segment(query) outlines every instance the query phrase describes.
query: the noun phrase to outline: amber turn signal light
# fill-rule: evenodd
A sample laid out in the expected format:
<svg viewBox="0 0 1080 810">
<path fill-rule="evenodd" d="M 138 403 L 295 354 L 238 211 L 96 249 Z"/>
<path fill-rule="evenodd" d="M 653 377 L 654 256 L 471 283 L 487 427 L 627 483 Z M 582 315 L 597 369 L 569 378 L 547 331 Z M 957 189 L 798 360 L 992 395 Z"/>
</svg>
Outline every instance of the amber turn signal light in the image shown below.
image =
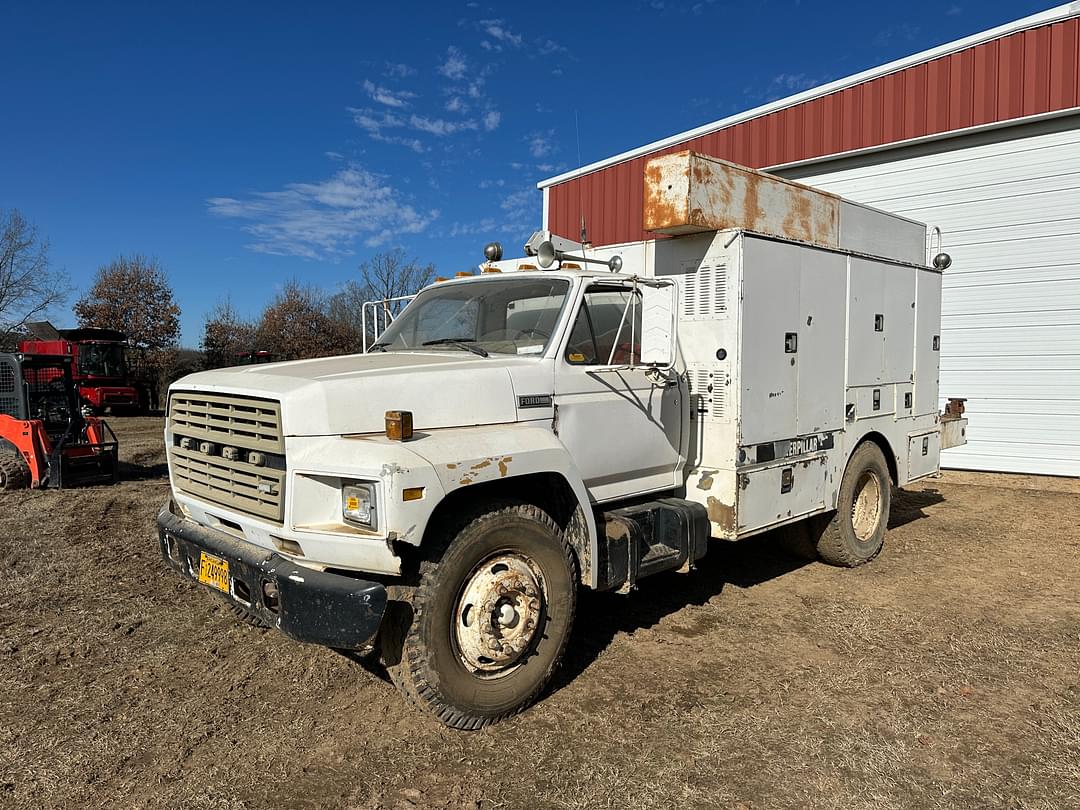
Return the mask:
<svg viewBox="0 0 1080 810">
<path fill-rule="evenodd" d="M 411 411 L 387 411 L 385 414 L 385 434 L 388 439 L 399 441 L 407 441 L 413 438 L 413 416 Z"/>
</svg>

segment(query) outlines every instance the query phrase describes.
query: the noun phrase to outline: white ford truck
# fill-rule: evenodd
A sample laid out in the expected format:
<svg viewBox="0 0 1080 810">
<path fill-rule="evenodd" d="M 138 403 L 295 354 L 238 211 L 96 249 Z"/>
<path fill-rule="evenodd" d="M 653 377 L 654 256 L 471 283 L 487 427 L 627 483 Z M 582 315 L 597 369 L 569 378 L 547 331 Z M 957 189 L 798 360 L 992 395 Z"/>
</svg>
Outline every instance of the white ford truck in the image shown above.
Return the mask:
<svg viewBox="0 0 1080 810">
<path fill-rule="evenodd" d="M 158 516 L 161 552 L 169 565 L 227 598 L 239 613 L 303 641 L 378 653 L 404 695 L 452 727 L 477 728 L 521 710 L 540 694 L 564 652 L 580 587 L 630 591 L 641 578 L 664 570 L 690 570 L 712 541 L 742 540 L 780 526 L 798 525 L 824 561 L 848 567 L 868 562 L 883 548 L 892 489 L 937 472 L 941 447 L 965 442 L 961 402 L 939 414 L 938 367 L 942 253 L 928 263 L 926 226 L 701 155 L 682 153 L 654 159 L 646 166 L 646 229 L 661 236 L 645 242 L 587 249 L 541 232 L 526 247 L 527 258 L 507 261 L 492 244 L 479 274 L 437 282 L 418 294 L 364 354 L 202 372 L 180 379 L 170 389 L 166 434 L 172 494 Z"/>
</svg>

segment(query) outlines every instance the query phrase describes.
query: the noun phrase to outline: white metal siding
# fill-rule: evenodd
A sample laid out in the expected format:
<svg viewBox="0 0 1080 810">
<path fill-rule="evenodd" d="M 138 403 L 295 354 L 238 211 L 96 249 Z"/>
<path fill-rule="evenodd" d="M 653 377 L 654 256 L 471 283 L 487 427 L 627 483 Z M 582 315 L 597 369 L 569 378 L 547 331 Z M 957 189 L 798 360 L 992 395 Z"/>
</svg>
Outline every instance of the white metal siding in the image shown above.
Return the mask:
<svg viewBox="0 0 1080 810">
<path fill-rule="evenodd" d="M 786 176 L 944 229 L 946 250 L 954 258 L 943 282 L 940 395 L 969 398 L 968 445 L 942 453 L 944 467 L 1080 476 L 1080 115 L 1061 119 L 781 171 Z"/>
</svg>

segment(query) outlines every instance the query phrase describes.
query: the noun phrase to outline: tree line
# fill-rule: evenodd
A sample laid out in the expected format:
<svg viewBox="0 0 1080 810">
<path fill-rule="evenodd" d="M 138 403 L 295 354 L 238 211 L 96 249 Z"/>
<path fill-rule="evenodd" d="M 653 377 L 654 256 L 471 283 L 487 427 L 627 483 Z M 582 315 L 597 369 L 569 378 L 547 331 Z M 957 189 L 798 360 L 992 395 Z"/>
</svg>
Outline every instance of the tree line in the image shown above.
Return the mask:
<svg viewBox="0 0 1080 810">
<path fill-rule="evenodd" d="M 288 360 L 347 354 L 360 351 L 363 345 L 362 307 L 365 302 L 387 300 L 411 294 L 434 279 L 435 269 L 432 264 L 422 265 L 398 249 L 378 254 L 359 265 L 357 278 L 348 280 L 336 292 L 327 292 L 316 286 L 293 280 L 286 282 L 254 321 L 241 317 L 230 299 L 220 302 L 206 318 L 201 346 L 204 368 L 213 368 L 237 364 L 238 359 L 255 352 L 265 352 L 275 359 Z M 367 326 L 370 338 L 372 330 L 370 322 Z"/>
<path fill-rule="evenodd" d="M 130 356 L 139 366 L 139 374 L 163 388 L 174 379 L 196 370 L 236 365 L 253 353 L 264 352 L 276 359 L 291 360 L 360 352 L 363 342 L 362 306 L 366 301 L 390 299 L 412 294 L 435 278 L 432 264 L 422 265 L 399 249 L 381 253 L 360 264 L 357 275 L 332 292 L 295 280 L 287 281 L 254 319 L 242 318 L 229 297 L 218 303 L 205 318 L 199 350 L 180 348 L 180 309 L 166 271 L 154 256 L 122 255 L 98 268 L 89 288 L 72 307 L 79 326 L 113 328 L 126 334 Z M 0 211 L 0 351 L 14 351 L 19 341 L 29 335 L 28 324 L 43 317 L 69 299 L 73 291 L 67 274 L 50 263 L 48 242 L 18 210 Z"/>
</svg>

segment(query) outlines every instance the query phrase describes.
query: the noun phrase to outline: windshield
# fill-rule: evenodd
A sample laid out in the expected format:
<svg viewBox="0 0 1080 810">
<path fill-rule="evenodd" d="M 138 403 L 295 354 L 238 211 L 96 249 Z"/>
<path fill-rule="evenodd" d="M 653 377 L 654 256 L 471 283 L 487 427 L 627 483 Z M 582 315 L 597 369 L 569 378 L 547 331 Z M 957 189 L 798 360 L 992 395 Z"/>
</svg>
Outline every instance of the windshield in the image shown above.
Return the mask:
<svg viewBox="0 0 1080 810">
<path fill-rule="evenodd" d="M 465 349 L 484 354 L 492 353 L 538 355 L 543 353 L 555 328 L 569 289 L 567 279 L 518 279 L 494 279 L 434 287 L 423 291 L 409 304 L 380 337 L 373 348 L 393 351 L 411 349 L 458 351 Z"/>
<path fill-rule="evenodd" d="M 78 369 L 81 374 L 93 376 L 121 378 L 125 376 L 124 347 L 119 344 L 81 344 L 78 348 Z"/>
</svg>

